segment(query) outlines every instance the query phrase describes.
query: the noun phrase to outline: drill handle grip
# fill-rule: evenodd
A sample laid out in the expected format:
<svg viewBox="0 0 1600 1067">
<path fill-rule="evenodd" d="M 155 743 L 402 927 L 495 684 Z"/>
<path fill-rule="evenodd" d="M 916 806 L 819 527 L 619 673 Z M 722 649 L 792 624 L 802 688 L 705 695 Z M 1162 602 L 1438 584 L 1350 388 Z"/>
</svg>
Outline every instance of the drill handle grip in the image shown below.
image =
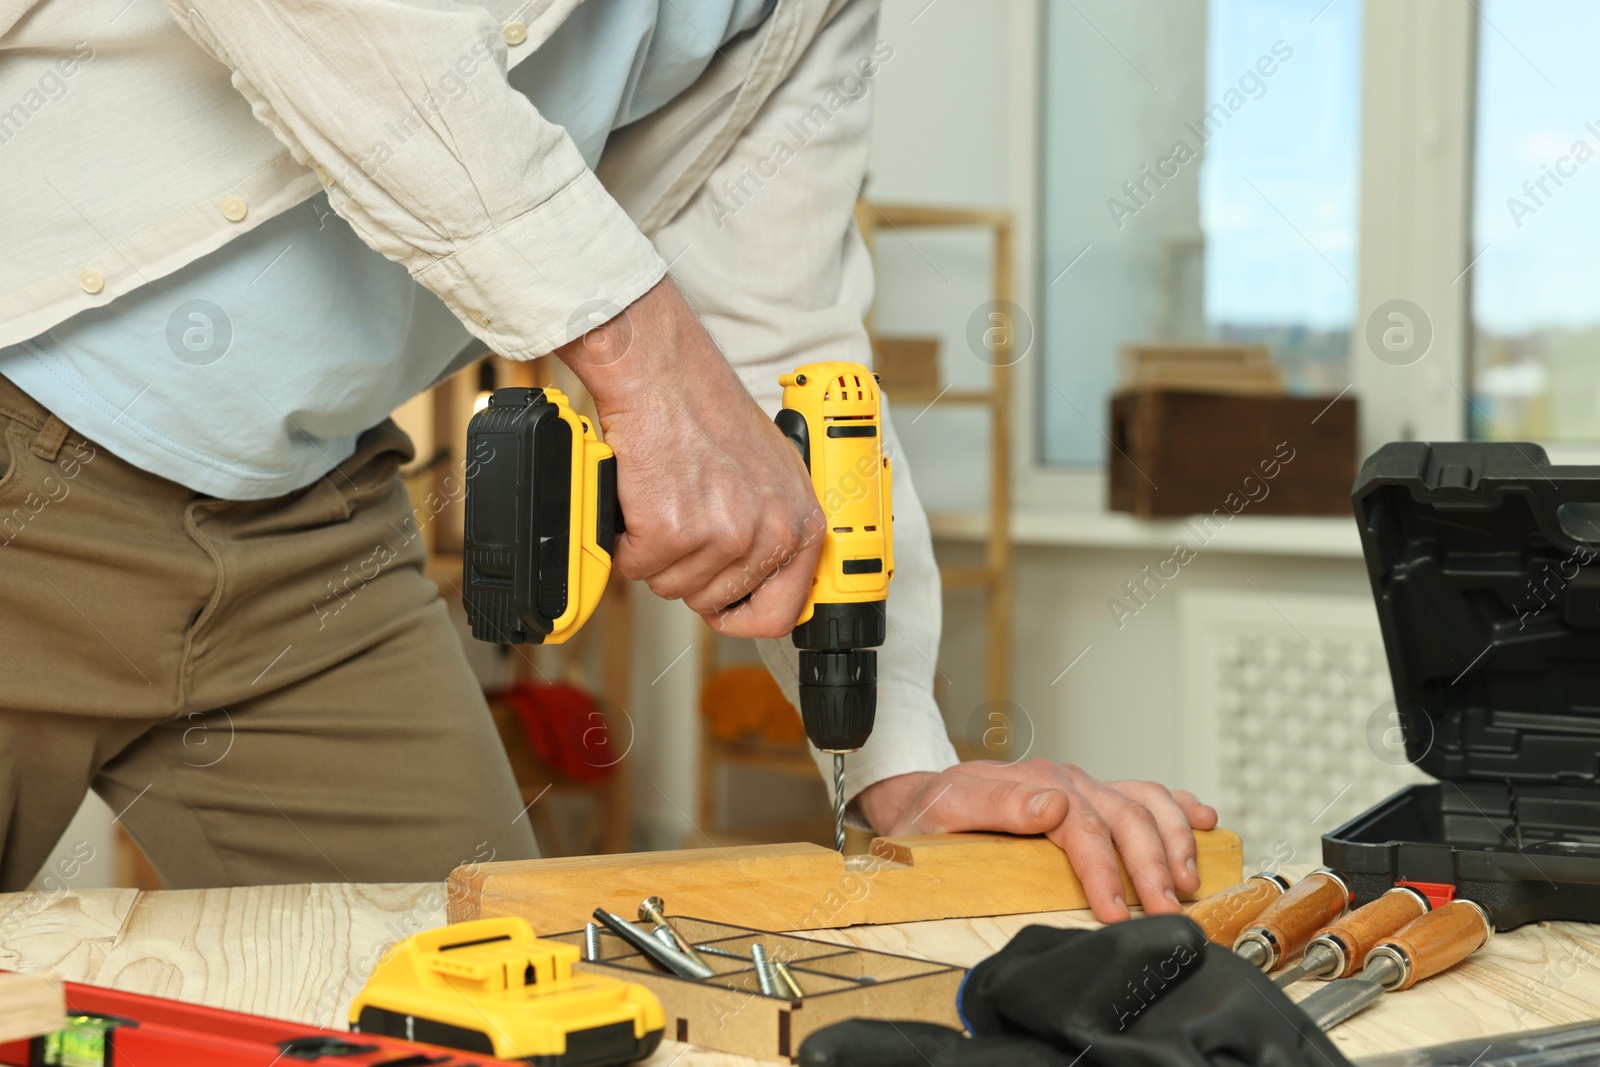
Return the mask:
<svg viewBox="0 0 1600 1067">
<path fill-rule="evenodd" d="M 782 408 L 775 417 L 775 422 L 781 433 L 797 448 L 808 471 L 811 469 L 809 429 L 805 416 L 799 411 L 789 408 Z"/>
</svg>

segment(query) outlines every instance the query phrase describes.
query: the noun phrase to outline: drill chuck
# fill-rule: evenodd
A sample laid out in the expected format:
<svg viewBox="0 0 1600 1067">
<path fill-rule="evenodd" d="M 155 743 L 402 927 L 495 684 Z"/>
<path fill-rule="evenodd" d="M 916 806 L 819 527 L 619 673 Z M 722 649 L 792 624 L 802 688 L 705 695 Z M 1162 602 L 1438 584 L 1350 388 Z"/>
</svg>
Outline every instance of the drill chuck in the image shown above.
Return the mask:
<svg viewBox="0 0 1600 1067">
<path fill-rule="evenodd" d="M 876 652 L 870 649 L 824 651 L 802 650 L 799 654 L 799 693 L 803 720 L 807 736 L 819 750 L 832 753 L 853 752 L 860 749 L 870 736 L 875 721 L 876 699 Z"/>
<path fill-rule="evenodd" d="M 882 603 L 816 603 L 811 618 L 795 627 L 792 638 L 795 647 L 804 650 L 838 650 L 879 647 L 887 638 L 887 618 Z"/>
</svg>

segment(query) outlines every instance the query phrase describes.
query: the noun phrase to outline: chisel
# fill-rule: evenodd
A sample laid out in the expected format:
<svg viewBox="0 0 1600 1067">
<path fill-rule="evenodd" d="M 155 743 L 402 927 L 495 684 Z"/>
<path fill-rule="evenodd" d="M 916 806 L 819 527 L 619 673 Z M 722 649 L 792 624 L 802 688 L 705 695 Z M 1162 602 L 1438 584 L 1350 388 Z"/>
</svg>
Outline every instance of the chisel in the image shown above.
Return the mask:
<svg viewBox="0 0 1600 1067">
<path fill-rule="evenodd" d="M 1192 905 L 1185 914 L 1198 926 L 1209 941 L 1230 948 L 1246 926 L 1256 919 L 1289 889 L 1291 883 L 1281 875 L 1259 871 L 1242 882 L 1212 894 Z"/>
<path fill-rule="evenodd" d="M 1263 971 L 1269 971 L 1301 949 L 1316 932 L 1344 914 L 1353 899 L 1353 894 L 1341 876 L 1330 868 L 1317 868 L 1282 895 L 1241 932 L 1232 946 L 1234 952 Z"/>
<path fill-rule="evenodd" d="M 1367 953 L 1361 975 L 1341 979 L 1299 1001 L 1299 1006 L 1321 1030 L 1327 1030 L 1357 1013 L 1389 992 L 1401 991 L 1456 964 L 1487 943 L 1494 931 L 1493 918 L 1484 906 L 1465 899 L 1452 901 L 1412 921 L 1397 933 L 1379 943 Z"/>
<path fill-rule="evenodd" d="M 1307 976 L 1328 980 L 1349 977 L 1359 970 L 1369 951 L 1386 938 L 1431 910 L 1431 904 L 1421 892 L 1406 886 L 1398 886 L 1315 933 L 1307 945 L 1301 960 L 1273 978 L 1280 988 Z"/>
</svg>

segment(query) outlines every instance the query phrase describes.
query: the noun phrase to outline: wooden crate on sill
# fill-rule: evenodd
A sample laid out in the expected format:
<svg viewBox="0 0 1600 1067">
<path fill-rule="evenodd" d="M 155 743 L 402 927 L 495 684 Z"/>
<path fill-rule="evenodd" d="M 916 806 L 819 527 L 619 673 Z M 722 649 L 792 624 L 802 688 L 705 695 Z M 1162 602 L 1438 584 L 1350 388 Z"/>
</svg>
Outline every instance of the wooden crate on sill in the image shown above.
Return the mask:
<svg viewBox="0 0 1600 1067">
<path fill-rule="evenodd" d="M 1109 508 L 1147 518 L 1174 518 L 1195 515 L 1249 515 L 1351 516 L 1350 493 L 1357 469 L 1358 403 L 1352 398 L 1239 395 L 1185 390 L 1143 389 L 1121 391 L 1110 400 Z"/>
</svg>

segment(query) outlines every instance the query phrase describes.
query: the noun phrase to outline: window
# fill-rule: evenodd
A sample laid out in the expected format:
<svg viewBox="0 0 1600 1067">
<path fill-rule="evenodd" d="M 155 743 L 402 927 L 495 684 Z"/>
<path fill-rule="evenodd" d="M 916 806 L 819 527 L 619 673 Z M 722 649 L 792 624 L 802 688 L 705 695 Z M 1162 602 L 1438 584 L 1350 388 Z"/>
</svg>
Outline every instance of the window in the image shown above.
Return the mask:
<svg viewBox="0 0 1600 1067">
<path fill-rule="evenodd" d="M 1362 10 L 1359 0 L 1210 0 L 1076 0 L 1045 6 L 1039 279 L 1041 452 L 1046 463 L 1101 465 L 1106 460 L 1106 399 L 1117 385 L 1117 350 L 1129 341 L 1206 339 L 1264 341 L 1284 366 L 1292 392 L 1334 394 L 1349 383 L 1349 333 L 1355 309 Z"/>
<path fill-rule="evenodd" d="M 1284 368 L 1291 392 L 1334 395 L 1349 384 L 1350 327 L 1356 304 L 1356 260 L 1361 10 L 1356 0 L 1335 0 L 1308 20 L 1305 6 L 1270 0 L 1211 0 L 1207 60 L 1207 101 L 1243 102 L 1207 144 L 1201 175 L 1201 220 L 1205 238 L 1205 325 L 1213 338 L 1266 343 Z"/>
<path fill-rule="evenodd" d="M 1468 426 L 1474 438 L 1575 442 L 1600 440 L 1600 208 L 1600 69 L 1593 60 L 1592 45 L 1600 31 L 1600 6 L 1584 0 L 1560 0 L 1538 5 L 1495 0 L 1481 0 L 1478 31 L 1476 137 L 1472 217 L 1471 392 Z"/>
</svg>

